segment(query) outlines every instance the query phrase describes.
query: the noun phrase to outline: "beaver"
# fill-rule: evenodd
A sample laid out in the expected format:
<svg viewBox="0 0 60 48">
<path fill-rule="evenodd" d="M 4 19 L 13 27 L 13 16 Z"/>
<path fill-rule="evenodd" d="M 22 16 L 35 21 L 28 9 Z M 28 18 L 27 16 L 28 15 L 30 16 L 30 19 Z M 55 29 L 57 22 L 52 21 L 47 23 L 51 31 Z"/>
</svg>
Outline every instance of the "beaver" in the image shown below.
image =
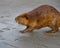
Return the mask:
<svg viewBox="0 0 60 48">
<path fill-rule="evenodd" d="M 18 22 L 18 24 L 21 24 L 26 26 L 26 29 L 25 29 L 21 31 L 19 31 L 23 33 L 28 32 L 33 32 L 34 29 L 39 29 L 43 27 L 50 27 L 52 29 L 49 31 L 45 31 L 48 33 L 56 33 L 58 31 L 58 27 L 60 27 L 60 13 L 57 9 L 52 6 L 48 5 L 42 5 L 28 12 L 24 13 L 23 13 L 19 15 L 15 18 L 16 22 Z"/>
</svg>

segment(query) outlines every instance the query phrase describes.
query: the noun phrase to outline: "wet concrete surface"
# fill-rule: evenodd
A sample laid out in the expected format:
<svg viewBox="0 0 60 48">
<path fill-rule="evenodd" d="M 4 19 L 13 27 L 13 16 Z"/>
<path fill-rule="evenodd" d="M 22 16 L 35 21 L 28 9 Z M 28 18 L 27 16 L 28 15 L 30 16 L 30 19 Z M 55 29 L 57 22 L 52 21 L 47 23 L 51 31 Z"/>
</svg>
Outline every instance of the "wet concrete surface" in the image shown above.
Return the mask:
<svg viewBox="0 0 60 48">
<path fill-rule="evenodd" d="M 54 6 L 56 9 L 60 11 L 60 1 L 59 0 L 55 1 L 57 0 L 0 0 L 0 48 L 60 48 L 60 32 L 58 32 L 54 34 L 45 34 L 45 30 L 46 31 L 50 29 L 48 27 L 37 30 L 33 30 L 35 31 L 32 33 L 25 33 L 23 34 L 19 32 L 19 31 L 24 29 L 25 27 L 26 26 L 18 25 L 15 21 L 15 17 L 20 14 L 24 12 L 27 12 L 37 7 L 38 6 L 43 5 L 41 4 L 46 4 Z"/>
</svg>

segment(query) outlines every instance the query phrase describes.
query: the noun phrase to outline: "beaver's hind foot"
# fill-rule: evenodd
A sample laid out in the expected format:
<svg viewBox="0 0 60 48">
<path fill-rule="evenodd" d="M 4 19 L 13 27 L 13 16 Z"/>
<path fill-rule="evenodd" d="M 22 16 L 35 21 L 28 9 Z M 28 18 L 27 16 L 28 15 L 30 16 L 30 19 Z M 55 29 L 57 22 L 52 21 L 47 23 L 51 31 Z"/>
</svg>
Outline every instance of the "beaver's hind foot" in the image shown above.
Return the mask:
<svg viewBox="0 0 60 48">
<path fill-rule="evenodd" d="M 46 33 L 56 33 L 58 31 L 54 31 L 50 30 L 51 31 L 46 31 Z"/>
<path fill-rule="evenodd" d="M 58 28 L 54 28 L 56 27 L 52 28 L 52 30 L 48 31 L 45 32 L 47 33 L 56 33 L 58 30 Z"/>
</svg>

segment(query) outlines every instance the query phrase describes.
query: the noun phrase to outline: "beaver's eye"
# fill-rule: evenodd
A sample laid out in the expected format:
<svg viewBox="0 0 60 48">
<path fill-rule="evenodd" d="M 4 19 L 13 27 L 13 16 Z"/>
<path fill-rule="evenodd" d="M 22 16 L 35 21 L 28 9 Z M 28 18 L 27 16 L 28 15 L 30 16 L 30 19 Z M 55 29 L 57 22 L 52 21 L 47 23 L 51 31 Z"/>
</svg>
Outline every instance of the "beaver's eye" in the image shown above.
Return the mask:
<svg viewBox="0 0 60 48">
<path fill-rule="evenodd" d="M 28 19 L 27 15 L 25 18 Z"/>
<path fill-rule="evenodd" d="M 39 22 L 39 20 L 36 21 Z"/>
</svg>

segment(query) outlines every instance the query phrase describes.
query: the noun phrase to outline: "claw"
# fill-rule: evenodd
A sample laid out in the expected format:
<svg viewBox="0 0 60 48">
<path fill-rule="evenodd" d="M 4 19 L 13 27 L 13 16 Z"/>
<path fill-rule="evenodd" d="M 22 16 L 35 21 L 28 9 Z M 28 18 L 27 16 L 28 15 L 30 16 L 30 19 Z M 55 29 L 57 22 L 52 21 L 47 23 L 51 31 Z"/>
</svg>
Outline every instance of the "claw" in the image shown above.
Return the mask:
<svg viewBox="0 0 60 48">
<path fill-rule="evenodd" d="M 26 33 L 24 31 L 20 31 L 22 33 Z"/>
</svg>

